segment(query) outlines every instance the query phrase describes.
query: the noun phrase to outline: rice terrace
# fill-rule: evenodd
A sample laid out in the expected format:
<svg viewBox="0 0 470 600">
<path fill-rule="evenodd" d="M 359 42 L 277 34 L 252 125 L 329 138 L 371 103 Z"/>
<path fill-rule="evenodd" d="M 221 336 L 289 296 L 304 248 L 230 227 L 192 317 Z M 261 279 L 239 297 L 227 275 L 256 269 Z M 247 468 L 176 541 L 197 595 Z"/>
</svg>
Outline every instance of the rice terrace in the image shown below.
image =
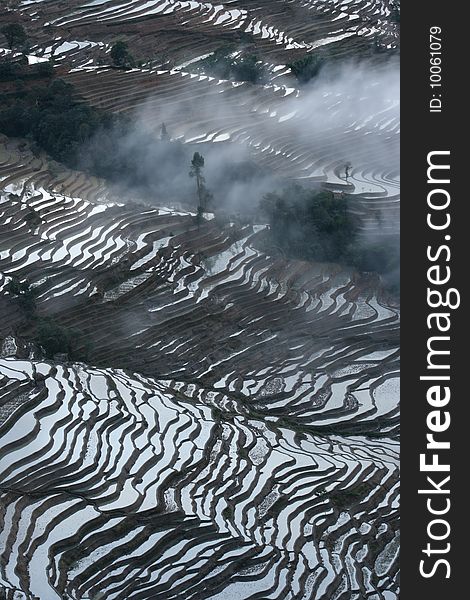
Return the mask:
<svg viewBox="0 0 470 600">
<path fill-rule="evenodd" d="M 0 600 L 399 600 L 399 58 L 400 0 L 228 0 L 216 4 L 187 0 L 2 0 L 0 12 Z"/>
</svg>

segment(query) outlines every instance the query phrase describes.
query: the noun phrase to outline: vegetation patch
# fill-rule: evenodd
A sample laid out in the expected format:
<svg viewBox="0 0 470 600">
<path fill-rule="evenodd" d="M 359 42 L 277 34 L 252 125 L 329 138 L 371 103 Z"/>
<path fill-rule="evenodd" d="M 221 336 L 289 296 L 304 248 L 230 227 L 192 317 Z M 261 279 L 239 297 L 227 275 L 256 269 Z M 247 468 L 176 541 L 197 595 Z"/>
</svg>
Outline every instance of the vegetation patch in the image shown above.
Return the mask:
<svg viewBox="0 0 470 600">
<path fill-rule="evenodd" d="M 375 488 L 374 484 L 367 482 L 363 482 L 352 488 L 345 490 L 338 489 L 329 493 L 328 496 L 333 505 L 340 510 L 347 510 L 358 504 Z"/>
<path fill-rule="evenodd" d="M 198 71 L 210 75 L 218 79 L 223 79 L 241 82 L 249 82 L 254 84 L 267 83 L 267 75 L 265 67 L 262 61 L 256 55 L 245 50 L 237 51 L 233 46 L 223 46 L 209 56 L 197 62 L 192 66 Z"/>
<path fill-rule="evenodd" d="M 320 72 L 326 61 L 325 56 L 319 52 L 315 54 L 308 54 L 292 62 L 287 65 L 295 76 L 300 84 L 303 84 L 307 83 L 316 77 Z"/>
<path fill-rule="evenodd" d="M 46 358 L 51 359 L 58 354 L 65 354 L 69 360 L 88 360 L 91 348 L 91 342 L 77 329 L 64 326 L 51 316 L 43 317 L 37 314 L 36 293 L 27 280 L 20 280 L 14 277 L 8 284 L 6 289 L 21 311 L 24 319 L 23 326 L 25 330 L 32 331 L 32 339 L 44 352 Z"/>
<path fill-rule="evenodd" d="M 280 252 L 286 257 L 309 261 L 332 262 L 348 265 L 362 272 L 375 272 L 381 274 L 384 283 L 389 290 L 395 292 L 399 291 L 399 243 L 398 236 L 381 236 L 374 239 L 360 238 L 359 233 L 359 220 L 350 212 L 350 199 L 346 194 L 336 195 L 330 191 L 306 189 L 296 184 L 286 188 L 281 192 L 268 193 L 261 201 L 260 207 L 269 222 L 268 243 L 272 250 Z"/>
<path fill-rule="evenodd" d="M 270 231 L 272 243 L 280 249 L 286 256 L 303 260 L 310 260 L 334 262 L 349 262 L 349 250 L 356 240 L 358 224 L 348 209 L 348 201 L 346 196 L 336 197 L 332 192 L 305 189 L 298 185 L 292 185 L 281 192 L 268 193 L 261 202 L 261 208 L 267 217 L 270 224 Z"/>
</svg>

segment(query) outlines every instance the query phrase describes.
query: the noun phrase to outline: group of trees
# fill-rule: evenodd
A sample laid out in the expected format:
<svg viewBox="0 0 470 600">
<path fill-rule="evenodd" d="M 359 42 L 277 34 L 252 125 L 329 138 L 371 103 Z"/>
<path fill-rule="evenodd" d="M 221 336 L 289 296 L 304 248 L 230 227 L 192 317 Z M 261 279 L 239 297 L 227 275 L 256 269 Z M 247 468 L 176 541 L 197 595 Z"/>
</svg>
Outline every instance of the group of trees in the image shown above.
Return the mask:
<svg viewBox="0 0 470 600">
<path fill-rule="evenodd" d="M 23 315 L 24 323 L 28 329 L 33 328 L 33 338 L 37 345 L 42 348 L 46 357 L 52 359 L 58 354 L 66 354 L 71 360 L 85 360 L 88 356 L 90 348 L 89 343 L 83 343 L 83 337 L 80 331 L 60 325 L 53 317 L 42 317 L 37 314 L 36 295 L 34 290 L 30 285 L 28 281 L 13 277 L 7 285 L 6 290 L 17 305 Z"/>
<path fill-rule="evenodd" d="M 337 196 L 330 192 L 306 189 L 298 185 L 293 185 L 280 192 L 269 193 L 264 197 L 260 205 L 270 224 L 270 243 L 273 249 L 280 251 L 287 257 L 308 260 L 334 262 L 354 267 L 363 272 L 375 272 L 381 274 L 384 282 L 391 291 L 399 291 L 399 241 L 397 236 L 379 236 L 375 239 L 364 239 L 359 236 L 359 221 L 351 214 L 348 195 Z"/>
<path fill-rule="evenodd" d="M 0 132 L 13 137 L 28 137 L 49 153 L 55 160 L 60 161 L 70 166 L 76 166 L 77 154 L 84 142 L 91 138 L 100 127 L 110 126 L 114 118 L 93 109 L 85 104 L 77 101 L 73 95 L 71 86 L 60 80 L 54 80 L 46 87 L 37 86 L 25 89 L 20 88 L 15 94 L 3 96 L 0 111 Z"/>
<path fill-rule="evenodd" d="M 300 84 L 304 84 L 307 83 L 316 77 L 325 63 L 325 56 L 318 52 L 314 54 L 308 54 L 292 62 L 287 65 L 295 76 Z"/>
<path fill-rule="evenodd" d="M 267 217 L 270 225 L 270 233 L 273 244 L 287 256 L 305 260 L 314 260 L 334 262 L 348 262 L 350 245 L 354 244 L 357 233 L 357 224 L 351 215 L 346 197 L 335 197 L 333 193 L 327 191 L 309 190 L 296 184 L 286 188 L 280 193 L 276 192 L 267 194 L 261 202 L 261 209 Z"/>
<path fill-rule="evenodd" d="M 114 65 L 118 67 L 124 68 L 128 68 L 134 66 L 135 62 L 133 57 L 129 50 L 126 42 L 122 41 L 118 41 L 111 47 L 110 55 Z"/>
<path fill-rule="evenodd" d="M 237 51 L 233 46 L 225 46 L 218 49 L 206 58 L 194 64 L 194 68 L 199 71 L 217 78 L 218 79 L 229 79 L 235 81 L 246 81 L 252 83 L 265 83 L 267 80 L 265 68 L 262 61 L 254 54 L 243 51 Z"/>
<path fill-rule="evenodd" d="M 77 343 L 81 336 L 80 332 L 63 326 L 58 323 L 52 318 L 45 318 L 39 319 L 36 328 L 35 342 L 44 350 L 46 357 L 51 359 L 58 354 L 66 354 L 69 358 L 79 360 L 87 357 L 78 350 Z"/>
</svg>

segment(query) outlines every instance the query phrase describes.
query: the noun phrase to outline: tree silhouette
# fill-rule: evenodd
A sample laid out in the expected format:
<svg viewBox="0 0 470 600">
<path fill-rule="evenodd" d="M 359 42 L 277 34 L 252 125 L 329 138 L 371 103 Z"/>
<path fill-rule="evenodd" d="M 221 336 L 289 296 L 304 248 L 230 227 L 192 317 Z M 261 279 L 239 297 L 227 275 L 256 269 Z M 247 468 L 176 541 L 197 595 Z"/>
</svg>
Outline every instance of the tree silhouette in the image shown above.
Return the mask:
<svg viewBox="0 0 470 600">
<path fill-rule="evenodd" d="M 170 141 L 170 136 L 167 129 L 166 124 L 163 122 L 161 126 L 161 128 L 160 139 L 163 141 Z"/>
<path fill-rule="evenodd" d="M 22 25 L 18 23 L 9 23 L 2 28 L 2 32 L 6 38 L 9 46 L 10 50 L 17 46 L 23 45 L 27 41 L 27 36 L 25 31 Z"/>
<path fill-rule="evenodd" d="M 203 156 L 196 151 L 191 162 L 190 176 L 196 178 L 197 191 L 198 201 L 198 205 L 202 207 L 202 187 L 204 184 L 205 180 L 202 174 L 205 162 Z"/>
<path fill-rule="evenodd" d="M 205 179 L 203 175 L 203 169 L 205 164 L 204 157 L 196 151 L 191 162 L 190 176 L 196 179 L 198 203 L 198 214 L 201 219 L 202 213 L 206 211 L 207 206 L 213 197 L 205 185 Z"/>
</svg>

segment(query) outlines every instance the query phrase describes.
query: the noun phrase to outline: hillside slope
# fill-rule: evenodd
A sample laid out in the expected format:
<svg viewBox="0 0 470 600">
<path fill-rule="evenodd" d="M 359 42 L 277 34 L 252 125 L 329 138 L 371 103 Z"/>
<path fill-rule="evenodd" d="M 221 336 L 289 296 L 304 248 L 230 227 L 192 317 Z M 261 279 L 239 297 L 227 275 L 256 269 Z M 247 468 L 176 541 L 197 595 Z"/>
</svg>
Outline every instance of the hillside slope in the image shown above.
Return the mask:
<svg viewBox="0 0 470 600">
<path fill-rule="evenodd" d="M 336 264 L 295 260 L 269 250 L 267 225 L 228 216 L 196 220 L 194 201 L 176 203 L 150 197 L 131 202 L 105 180 L 59 165 L 29 141 L 0 137 L 0 555 L 0 597 L 9 600 L 301 600 L 397 600 L 399 592 L 399 306 L 376 275 Z M 364 237 L 397 234 L 399 202 L 399 125 L 395 74 L 399 40 L 395 1 L 228 1 L 217 5 L 190 1 L 30 0 L 8 2 L 0 22 L 22 22 L 29 36 L 28 61 L 54 56 L 52 78 L 70 82 L 77 97 L 103 111 L 129 114 L 157 136 L 164 121 L 172 137 L 194 151 L 209 144 L 223 155 L 241 147 L 250 161 L 280 177 L 349 194 Z M 256 83 L 219 79 L 200 71 L 200 59 L 230 44 L 256 56 L 266 79 Z M 303 86 L 288 65 L 324 47 L 333 69 Z M 131 69 L 111 65 L 110 48 L 118 40 L 125 39 L 136 61 Z M 19 49 L 9 52 L 5 43 L 2 58 L 21 60 Z M 16 83 L 0 83 L 9 99 Z"/>
</svg>

